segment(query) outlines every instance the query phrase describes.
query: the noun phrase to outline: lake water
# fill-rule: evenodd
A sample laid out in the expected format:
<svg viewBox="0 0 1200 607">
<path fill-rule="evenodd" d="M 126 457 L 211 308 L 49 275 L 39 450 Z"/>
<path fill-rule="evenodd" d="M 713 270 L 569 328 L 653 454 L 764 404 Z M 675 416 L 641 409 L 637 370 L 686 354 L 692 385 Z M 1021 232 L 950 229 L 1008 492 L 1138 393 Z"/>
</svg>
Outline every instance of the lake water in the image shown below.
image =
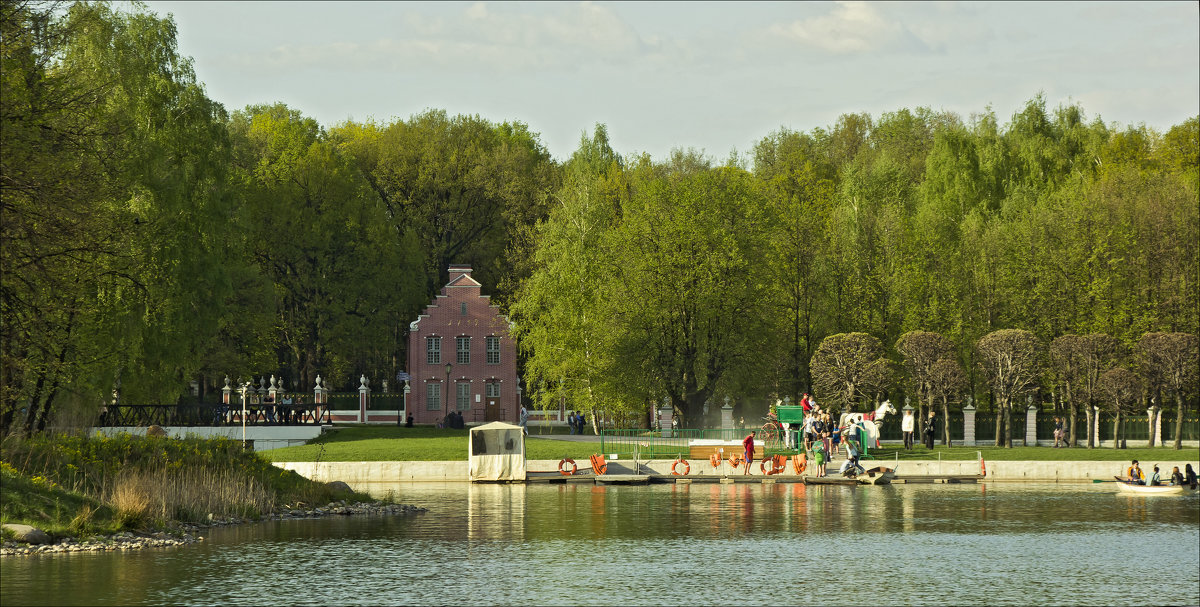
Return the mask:
<svg viewBox="0 0 1200 607">
<path fill-rule="evenodd" d="M 378 494 L 394 490 L 403 501 L 430 509 L 423 515 L 280 521 L 210 531 L 205 542 L 188 547 L 120 553 L 9 557 L 0 560 L 0 602 L 4 605 L 178 605 L 612 604 L 1099 605 L 1200 605 L 1200 500 L 1196 497 L 1146 497 L 1117 494 L 1111 484 L 896 485 L 889 487 L 821 487 L 790 484 L 603 486 L 583 485 L 488 485 L 412 483 L 373 487 Z"/>
</svg>

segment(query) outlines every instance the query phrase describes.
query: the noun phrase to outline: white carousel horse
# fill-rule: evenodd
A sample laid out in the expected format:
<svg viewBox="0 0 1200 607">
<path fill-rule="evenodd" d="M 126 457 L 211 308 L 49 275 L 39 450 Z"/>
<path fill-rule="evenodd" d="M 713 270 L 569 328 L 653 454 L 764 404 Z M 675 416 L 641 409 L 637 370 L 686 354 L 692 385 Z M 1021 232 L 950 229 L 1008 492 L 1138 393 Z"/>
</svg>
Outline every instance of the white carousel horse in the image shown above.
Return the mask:
<svg viewBox="0 0 1200 607">
<path fill-rule="evenodd" d="M 839 427 L 843 428 L 852 425 L 859 424 L 867 432 L 867 440 L 871 441 L 878 447 L 878 439 L 882 421 L 887 414 L 896 414 L 897 412 L 890 402 L 890 400 L 885 400 L 881 404 L 874 412 L 866 413 L 843 413 L 839 419 Z M 864 422 L 874 422 L 872 423 L 862 423 Z"/>
</svg>

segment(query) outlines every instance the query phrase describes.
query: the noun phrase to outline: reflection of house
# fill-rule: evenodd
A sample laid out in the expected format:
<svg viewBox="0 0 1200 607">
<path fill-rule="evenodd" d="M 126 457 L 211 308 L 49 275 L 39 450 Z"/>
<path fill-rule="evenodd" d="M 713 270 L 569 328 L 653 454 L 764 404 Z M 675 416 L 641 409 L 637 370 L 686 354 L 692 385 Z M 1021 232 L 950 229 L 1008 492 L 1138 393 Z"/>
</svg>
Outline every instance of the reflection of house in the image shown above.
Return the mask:
<svg viewBox="0 0 1200 607">
<path fill-rule="evenodd" d="M 481 291 L 481 285 L 471 277 L 471 267 L 450 265 L 449 281 L 436 298 L 410 326 L 408 357 L 411 390 L 408 400 L 408 410 L 415 423 L 436 423 L 452 411 L 460 411 L 467 423 L 503 420 L 518 422 L 519 398 L 516 368 L 516 347 L 509 335 L 509 322 Z"/>
</svg>

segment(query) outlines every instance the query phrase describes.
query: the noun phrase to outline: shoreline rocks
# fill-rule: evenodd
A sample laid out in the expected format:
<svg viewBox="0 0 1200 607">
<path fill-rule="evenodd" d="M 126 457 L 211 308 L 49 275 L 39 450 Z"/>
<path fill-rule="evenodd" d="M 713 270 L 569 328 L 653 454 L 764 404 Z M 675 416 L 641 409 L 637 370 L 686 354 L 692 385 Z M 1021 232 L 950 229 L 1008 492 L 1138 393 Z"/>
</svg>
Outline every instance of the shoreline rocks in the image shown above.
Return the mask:
<svg viewBox="0 0 1200 607">
<path fill-rule="evenodd" d="M 203 529 L 276 520 L 286 520 L 361 515 L 404 515 L 425 513 L 427 509 L 411 505 L 376 502 L 351 502 L 342 500 L 319 507 L 311 507 L 304 504 L 287 505 L 259 518 L 232 517 L 227 519 L 212 518 L 208 523 L 178 523 L 178 529 L 172 531 L 138 532 L 127 531 L 116 534 L 85 539 L 67 538 L 52 540 L 43 532 L 27 525 L 5 524 L 4 528 L 12 528 L 21 537 L 38 537 L 39 532 L 48 543 L 37 543 L 6 539 L 0 545 L 0 557 L 11 556 L 134 550 L 149 548 L 173 547 L 197 543 L 205 539 L 200 533 Z"/>
</svg>

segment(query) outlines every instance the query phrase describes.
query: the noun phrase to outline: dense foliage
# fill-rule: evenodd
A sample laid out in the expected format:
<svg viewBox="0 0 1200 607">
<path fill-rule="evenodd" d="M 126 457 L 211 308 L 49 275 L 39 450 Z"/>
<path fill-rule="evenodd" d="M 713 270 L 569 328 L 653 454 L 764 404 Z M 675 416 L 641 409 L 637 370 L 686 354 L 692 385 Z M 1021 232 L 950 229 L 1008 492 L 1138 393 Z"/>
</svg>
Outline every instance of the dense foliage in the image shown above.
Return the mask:
<svg viewBox="0 0 1200 607">
<path fill-rule="evenodd" d="M 444 281 L 448 263 L 469 263 L 515 323 L 530 404 L 591 411 L 587 417 L 647 421 L 651 404 L 668 404 L 687 425 L 712 424 L 726 399 L 741 408 L 815 391 L 820 402 L 861 410 L 886 397 L 915 396 L 919 410 L 972 400 L 1004 421 L 1019 399 L 1052 400 L 1072 418 L 1108 401 L 1099 378 L 1114 366 L 1140 374 L 1139 404 L 1174 405 L 1177 415 L 1195 406 L 1200 304 L 1200 118 L 1166 130 L 1106 124 L 1074 104 L 1050 109 L 1038 95 L 1006 121 L 989 110 L 968 118 L 918 107 L 873 116 L 847 113 L 828 128 L 770 132 L 748 154 L 719 162 L 690 149 L 660 159 L 616 154 L 602 124 L 560 165 L 525 125 L 431 110 L 389 123 L 349 122 L 325 128 L 293 107 L 261 104 L 230 112 L 206 97 L 187 59 L 177 55 L 174 24 L 134 5 L 3 2 L 0 117 L 3 136 L 0 430 L 32 433 L 73 417 L 86 424 L 113 395 L 132 402 L 172 402 L 195 380 L 205 392 L 273 372 L 305 391 L 319 372 L 337 390 L 361 375 L 386 380 L 405 368 L 406 326 Z M 994 375 L 1019 344 L 1032 358 L 1019 385 Z M 864 360 L 834 359 L 858 351 Z"/>
</svg>

